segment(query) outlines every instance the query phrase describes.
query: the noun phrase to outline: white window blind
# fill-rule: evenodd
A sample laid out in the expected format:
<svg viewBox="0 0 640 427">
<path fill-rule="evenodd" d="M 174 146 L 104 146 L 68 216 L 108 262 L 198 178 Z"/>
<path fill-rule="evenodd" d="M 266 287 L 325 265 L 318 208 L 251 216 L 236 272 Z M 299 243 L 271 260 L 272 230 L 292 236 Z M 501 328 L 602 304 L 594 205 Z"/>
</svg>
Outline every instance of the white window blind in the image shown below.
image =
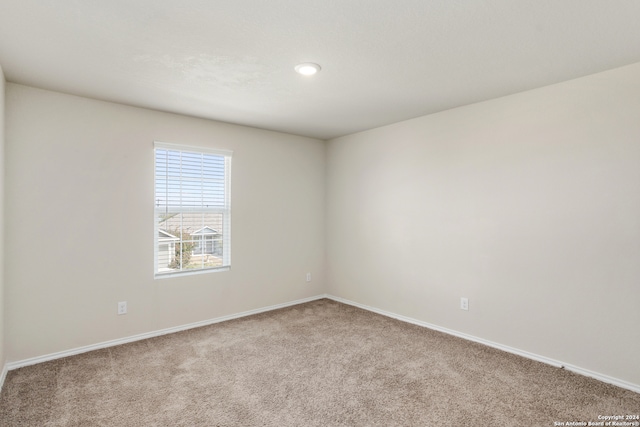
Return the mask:
<svg viewBox="0 0 640 427">
<path fill-rule="evenodd" d="M 156 142 L 154 146 L 155 160 L 155 276 L 162 276 L 207 270 L 226 269 L 230 268 L 230 177 L 231 151 L 189 147 Z"/>
</svg>

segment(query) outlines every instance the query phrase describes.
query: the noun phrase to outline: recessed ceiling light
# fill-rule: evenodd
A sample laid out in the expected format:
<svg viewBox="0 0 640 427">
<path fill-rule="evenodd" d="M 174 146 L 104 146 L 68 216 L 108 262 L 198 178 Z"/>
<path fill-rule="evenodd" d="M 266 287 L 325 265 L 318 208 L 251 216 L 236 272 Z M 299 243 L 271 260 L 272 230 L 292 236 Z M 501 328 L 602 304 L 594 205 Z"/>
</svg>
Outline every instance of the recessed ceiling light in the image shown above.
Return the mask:
<svg viewBox="0 0 640 427">
<path fill-rule="evenodd" d="M 298 73 L 306 76 L 310 76 L 316 74 L 321 68 L 318 64 L 312 63 L 302 63 L 295 66 L 296 73 L 297 71 Z"/>
</svg>

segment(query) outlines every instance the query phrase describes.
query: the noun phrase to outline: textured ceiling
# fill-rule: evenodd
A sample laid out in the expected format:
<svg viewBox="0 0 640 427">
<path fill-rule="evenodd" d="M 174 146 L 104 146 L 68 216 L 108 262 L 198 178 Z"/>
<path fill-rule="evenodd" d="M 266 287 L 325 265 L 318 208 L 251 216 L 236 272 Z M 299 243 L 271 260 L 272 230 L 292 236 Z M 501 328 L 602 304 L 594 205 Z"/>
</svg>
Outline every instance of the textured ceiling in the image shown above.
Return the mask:
<svg viewBox="0 0 640 427">
<path fill-rule="evenodd" d="M 563 81 L 640 61 L 640 1 L 636 0 L 322 0 L 108 0 L 0 0 L 0 63 L 8 81 L 100 99 L 297 134 L 327 139 L 443 110 Z M 311 78 L 295 74 L 294 65 L 308 61 L 320 63 L 323 71 Z"/>
</svg>

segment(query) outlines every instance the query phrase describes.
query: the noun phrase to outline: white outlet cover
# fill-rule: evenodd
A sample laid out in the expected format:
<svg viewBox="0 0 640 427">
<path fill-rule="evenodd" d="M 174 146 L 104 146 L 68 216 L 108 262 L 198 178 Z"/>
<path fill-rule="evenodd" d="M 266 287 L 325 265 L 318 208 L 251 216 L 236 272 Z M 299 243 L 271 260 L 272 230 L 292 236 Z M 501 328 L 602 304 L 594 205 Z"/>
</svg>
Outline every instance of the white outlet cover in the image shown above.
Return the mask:
<svg viewBox="0 0 640 427">
<path fill-rule="evenodd" d="M 126 314 L 127 312 L 127 302 L 125 301 L 121 302 L 118 302 L 118 313 L 119 315 Z"/>
</svg>

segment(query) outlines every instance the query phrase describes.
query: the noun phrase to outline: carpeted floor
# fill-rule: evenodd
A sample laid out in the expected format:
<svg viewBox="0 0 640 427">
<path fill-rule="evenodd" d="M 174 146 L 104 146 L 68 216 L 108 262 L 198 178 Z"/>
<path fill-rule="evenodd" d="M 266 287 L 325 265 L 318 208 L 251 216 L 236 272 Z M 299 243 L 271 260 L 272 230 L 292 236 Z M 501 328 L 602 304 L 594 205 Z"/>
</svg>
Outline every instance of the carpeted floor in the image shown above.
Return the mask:
<svg viewBox="0 0 640 427">
<path fill-rule="evenodd" d="M 640 414 L 640 395 L 592 379 L 417 326 L 411 325 L 325 299 L 240 319 L 57 360 L 9 372 L 0 399 L 0 426 L 503 426 L 554 426 L 554 422 L 598 421 L 598 415 Z"/>
</svg>

